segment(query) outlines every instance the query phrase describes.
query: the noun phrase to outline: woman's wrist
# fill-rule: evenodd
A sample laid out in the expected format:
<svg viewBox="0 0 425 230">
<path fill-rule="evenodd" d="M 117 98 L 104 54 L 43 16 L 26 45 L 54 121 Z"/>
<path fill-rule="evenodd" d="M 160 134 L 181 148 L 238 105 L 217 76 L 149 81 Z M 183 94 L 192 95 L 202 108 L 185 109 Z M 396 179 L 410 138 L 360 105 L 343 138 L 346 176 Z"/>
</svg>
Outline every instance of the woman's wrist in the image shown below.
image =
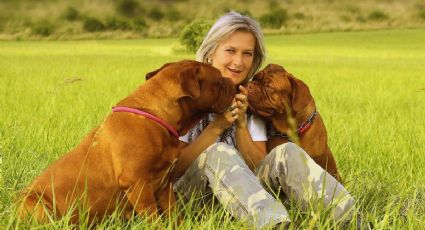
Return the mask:
<svg viewBox="0 0 425 230">
<path fill-rule="evenodd" d="M 236 122 L 236 131 L 244 130 L 248 130 L 246 121 L 238 121 L 240 122 Z"/>
<path fill-rule="evenodd" d="M 239 121 L 241 122 L 236 122 L 236 128 L 239 129 L 245 129 L 247 127 L 246 122 L 245 122 Z"/>
<path fill-rule="evenodd" d="M 237 119 L 235 123 L 236 123 L 236 128 L 242 128 L 242 129 L 247 127 L 247 121 L 245 120 L 247 120 L 246 116 L 247 118 L 246 114 L 243 114 L 242 116 Z"/>
<path fill-rule="evenodd" d="M 214 124 L 215 123 L 210 123 L 212 124 L 208 125 L 207 129 L 208 129 L 215 135 L 219 136 L 223 133 L 225 129 L 223 129 L 223 128 L 219 126 Z"/>
</svg>

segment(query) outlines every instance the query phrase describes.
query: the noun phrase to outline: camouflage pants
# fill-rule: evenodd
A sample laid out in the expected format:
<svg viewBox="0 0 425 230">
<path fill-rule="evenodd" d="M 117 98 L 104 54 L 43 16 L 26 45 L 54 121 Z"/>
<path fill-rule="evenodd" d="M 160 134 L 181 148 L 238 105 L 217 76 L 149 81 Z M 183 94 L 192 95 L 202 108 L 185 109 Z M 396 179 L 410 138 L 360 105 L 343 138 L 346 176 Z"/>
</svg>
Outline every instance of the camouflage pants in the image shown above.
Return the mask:
<svg viewBox="0 0 425 230">
<path fill-rule="evenodd" d="M 268 192 L 279 192 L 281 188 L 285 194 L 301 202 L 301 207 L 307 208 L 312 201 L 321 201 L 325 208 L 331 207 L 334 219 L 338 220 L 345 216 L 349 216 L 354 205 L 354 201 L 345 188 L 310 158 L 303 149 L 292 143 L 286 143 L 275 148 L 261 161 L 256 173 L 252 172 L 234 147 L 221 143 L 216 143 L 204 151 L 191 165 L 184 174 L 176 183 L 174 188 L 177 193 L 187 199 L 213 194 L 220 202 L 233 216 L 242 221 L 246 221 L 249 225 L 259 229 L 265 226 L 271 226 L 278 223 L 289 223 L 290 221 L 287 211 L 281 202 Z"/>
</svg>

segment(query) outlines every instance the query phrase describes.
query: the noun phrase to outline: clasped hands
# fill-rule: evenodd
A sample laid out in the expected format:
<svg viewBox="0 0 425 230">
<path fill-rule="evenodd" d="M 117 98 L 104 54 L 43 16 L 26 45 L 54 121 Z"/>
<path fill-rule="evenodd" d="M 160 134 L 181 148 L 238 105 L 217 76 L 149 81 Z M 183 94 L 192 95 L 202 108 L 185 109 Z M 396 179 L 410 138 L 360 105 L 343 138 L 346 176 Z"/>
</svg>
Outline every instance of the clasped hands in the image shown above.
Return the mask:
<svg viewBox="0 0 425 230">
<path fill-rule="evenodd" d="M 234 123 L 235 123 L 237 127 L 246 127 L 246 118 L 245 114 L 248 107 L 248 92 L 246 88 L 240 85 L 239 88 L 240 92 L 236 94 L 230 107 L 225 112 L 216 114 L 215 115 L 214 119 L 211 124 L 215 127 L 223 131 L 228 128 Z"/>
</svg>

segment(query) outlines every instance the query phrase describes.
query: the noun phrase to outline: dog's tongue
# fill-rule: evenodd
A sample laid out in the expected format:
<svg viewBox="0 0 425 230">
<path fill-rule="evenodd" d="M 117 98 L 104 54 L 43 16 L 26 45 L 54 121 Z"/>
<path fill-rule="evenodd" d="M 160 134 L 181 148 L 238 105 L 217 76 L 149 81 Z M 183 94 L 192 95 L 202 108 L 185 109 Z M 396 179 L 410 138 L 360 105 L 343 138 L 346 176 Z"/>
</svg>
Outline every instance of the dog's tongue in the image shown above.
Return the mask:
<svg viewBox="0 0 425 230">
<path fill-rule="evenodd" d="M 260 116 L 265 117 L 269 117 L 273 115 L 273 113 L 259 110 L 256 111 Z"/>
<path fill-rule="evenodd" d="M 267 111 L 261 110 L 256 109 L 249 104 L 248 104 L 250 111 L 261 116 L 262 117 L 270 117 L 274 115 L 274 111 L 272 110 Z"/>
</svg>

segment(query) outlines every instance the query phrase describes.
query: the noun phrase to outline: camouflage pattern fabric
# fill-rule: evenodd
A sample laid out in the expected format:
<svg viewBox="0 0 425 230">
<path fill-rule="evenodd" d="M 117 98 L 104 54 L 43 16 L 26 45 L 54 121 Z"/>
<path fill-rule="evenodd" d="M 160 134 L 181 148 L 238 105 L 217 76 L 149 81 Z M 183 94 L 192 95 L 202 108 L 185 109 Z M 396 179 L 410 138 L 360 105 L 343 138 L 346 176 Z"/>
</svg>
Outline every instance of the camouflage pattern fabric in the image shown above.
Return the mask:
<svg viewBox="0 0 425 230">
<path fill-rule="evenodd" d="M 277 147 L 268 154 L 260 164 L 255 174 L 251 171 L 235 148 L 223 143 L 215 143 L 198 156 L 184 174 L 174 185 L 174 189 L 179 195 L 188 200 L 195 197 L 211 198 L 213 194 L 224 207 L 228 211 L 236 218 L 257 229 L 267 226 L 272 226 L 278 223 L 289 224 L 290 220 L 287 212 L 281 201 L 277 200 L 270 192 L 277 192 L 281 188 L 286 193 L 306 204 L 313 199 L 320 199 L 324 201 L 324 205 L 334 205 L 333 212 L 335 218 L 339 219 L 353 207 L 354 201 L 345 189 L 336 180 L 317 165 L 301 148 L 294 144 L 288 143 Z M 336 206 L 334 197 L 342 197 Z"/>
<path fill-rule="evenodd" d="M 296 200 L 305 211 L 312 203 L 315 209 L 322 207 L 325 209 L 330 209 L 334 220 L 343 222 L 351 219 L 353 214 L 355 202 L 347 190 L 333 177 L 318 165 L 314 161 L 303 149 L 294 143 L 288 142 L 275 148 L 261 161 L 259 166 L 256 171 L 256 175 L 260 178 L 264 186 L 273 192 L 278 192 L 281 188 L 286 196 Z"/>
</svg>

